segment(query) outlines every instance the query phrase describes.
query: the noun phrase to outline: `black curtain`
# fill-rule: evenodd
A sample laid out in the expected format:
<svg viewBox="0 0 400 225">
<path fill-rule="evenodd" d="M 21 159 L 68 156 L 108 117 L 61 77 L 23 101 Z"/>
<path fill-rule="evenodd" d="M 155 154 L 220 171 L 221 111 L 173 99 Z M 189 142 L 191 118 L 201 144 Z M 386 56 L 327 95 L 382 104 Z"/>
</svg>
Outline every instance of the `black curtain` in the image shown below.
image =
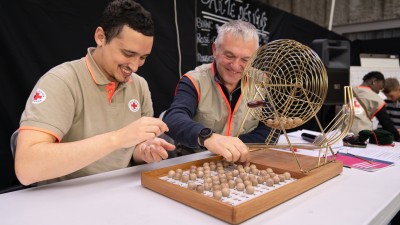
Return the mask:
<svg viewBox="0 0 400 225">
<path fill-rule="evenodd" d="M 151 53 L 143 66 L 138 69 L 138 74 L 144 77 L 147 81 L 152 95 L 153 105 L 156 118 L 163 111 L 167 109 L 172 101 L 175 87 L 180 78 L 179 69 L 179 48 L 181 53 L 181 67 L 182 73 L 188 71 L 196 66 L 195 55 L 195 20 L 194 15 L 195 5 L 195 1 L 177 0 L 175 5 L 172 1 L 161 1 L 137 0 L 142 6 L 152 13 L 155 25 L 154 45 Z M 179 31 L 179 39 L 180 41 L 178 49 L 178 33 Z"/>
<path fill-rule="evenodd" d="M 11 135 L 19 126 L 19 120 L 30 92 L 37 81 L 46 71 L 63 62 L 77 59 L 85 56 L 88 47 L 95 46 L 94 33 L 102 12 L 109 1 L 105 0 L 88 0 L 84 1 L 72 0 L 62 0 L 58 1 L 46 0 L 2 0 L 0 4 L 0 43 L 1 51 L 0 72 L 4 78 L 3 90 L 6 94 L 1 96 L 1 103 L 0 156 L 1 161 L 0 166 L 0 189 L 19 184 L 14 171 L 14 166 L 9 143 Z M 176 26 L 179 26 L 181 56 L 182 60 L 181 65 L 182 71 L 186 71 L 196 66 L 195 55 L 195 30 L 194 21 L 195 1 L 177 0 L 175 5 L 173 1 L 139 0 L 139 3 L 152 13 L 155 24 L 155 39 L 152 54 L 148 57 L 144 66 L 139 69 L 138 74 L 142 75 L 148 81 L 153 100 L 153 104 L 156 116 L 169 107 L 173 97 L 173 91 L 180 77 L 179 68 Z M 177 25 L 175 19 L 175 13 L 178 18 Z"/>
<path fill-rule="evenodd" d="M 94 45 L 93 36 L 98 20 L 108 1 L 82 1 L 74 0 L 62 1 L 40 0 L 5 0 L 0 2 L 0 59 L 0 73 L 3 78 L 2 90 L 5 94 L 1 96 L 0 108 L 1 112 L 0 155 L 0 188 L 18 184 L 13 169 L 13 160 L 9 144 L 10 136 L 19 127 L 19 120 L 30 92 L 38 79 L 48 70 L 54 66 L 62 62 L 84 57 L 87 47 Z"/>
</svg>

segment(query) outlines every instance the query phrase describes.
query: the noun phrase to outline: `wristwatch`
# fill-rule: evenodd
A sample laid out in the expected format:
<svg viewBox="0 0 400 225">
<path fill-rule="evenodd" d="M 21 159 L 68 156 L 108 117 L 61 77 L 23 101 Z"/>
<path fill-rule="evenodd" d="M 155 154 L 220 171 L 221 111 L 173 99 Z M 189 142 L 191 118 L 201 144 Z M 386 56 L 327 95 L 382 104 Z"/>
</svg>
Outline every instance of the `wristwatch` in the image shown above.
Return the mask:
<svg viewBox="0 0 400 225">
<path fill-rule="evenodd" d="M 205 148 L 204 146 L 204 142 L 207 138 L 211 137 L 214 132 L 209 128 L 203 128 L 200 132 L 198 138 L 199 136 L 199 143 L 201 148 Z"/>
</svg>

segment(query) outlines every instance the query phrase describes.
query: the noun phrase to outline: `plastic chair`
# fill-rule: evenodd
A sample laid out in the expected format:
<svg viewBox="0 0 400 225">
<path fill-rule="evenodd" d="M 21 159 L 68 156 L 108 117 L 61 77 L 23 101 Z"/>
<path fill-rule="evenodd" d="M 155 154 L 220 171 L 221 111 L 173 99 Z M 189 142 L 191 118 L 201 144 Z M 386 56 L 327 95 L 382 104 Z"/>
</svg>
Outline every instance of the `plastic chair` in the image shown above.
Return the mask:
<svg viewBox="0 0 400 225">
<path fill-rule="evenodd" d="M 16 130 L 11 136 L 10 141 L 11 152 L 14 160 L 15 157 L 16 146 L 16 142 L 18 135 L 18 130 Z M 0 189 L 0 194 L 1 194 L 5 193 L 19 190 L 24 189 L 27 187 L 20 184 L 17 185 L 14 185 L 1 190 Z"/>
<path fill-rule="evenodd" d="M 21 184 L 14 185 L 4 189 L 0 190 L 0 194 L 7 193 L 7 192 L 11 192 L 28 188 L 37 186 L 37 184 L 35 183 L 27 186 L 25 186 Z M 10 144 L 11 152 L 14 159 L 15 157 L 16 148 L 18 133 L 19 133 L 17 129 L 11 136 L 10 140 Z"/>
<path fill-rule="evenodd" d="M 13 158 L 15 158 L 16 147 L 16 143 L 19 131 L 17 129 L 12 135 L 10 139 L 10 145 Z"/>
</svg>

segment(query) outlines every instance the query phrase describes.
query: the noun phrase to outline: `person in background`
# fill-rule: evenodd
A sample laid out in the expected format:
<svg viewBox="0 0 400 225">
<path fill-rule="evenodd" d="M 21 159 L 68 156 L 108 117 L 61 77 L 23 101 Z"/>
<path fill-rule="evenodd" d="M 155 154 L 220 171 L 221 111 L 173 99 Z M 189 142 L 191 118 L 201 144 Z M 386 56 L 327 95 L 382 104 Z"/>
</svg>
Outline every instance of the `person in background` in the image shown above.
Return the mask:
<svg viewBox="0 0 400 225">
<path fill-rule="evenodd" d="M 26 185 L 38 182 L 46 183 L 80 177 L 127 167 L 132 165 L 159 161 L 168 157 L 167 150 L 173 150 L 175 146 L 157 137 L 168 130 L 167 125 L 158 118 L 153 118 L 152 102 L 147 82 L 135 73 L 139 67 L 143 65 L 152 48 L 153 42 L 154 25 L 150 13 L 137 3 L 131 0 L 116 0 L 109 3 L 104 11 L 100 25 L 93 33 L 97 48 L 88 48 L 86 57 L 74 61 L 66 62 L 53 68 L 40 78 L 30 95 L 20 121 L 19 136 L 18 134 L 15 163 L 16 174 L 21 183 Z"/>
<path fill-rule="evenodd" d="M 388 131 L 393 134 L 395 141 L 400 141 L 400 137 L 399 133 L 394 126 L 386 111 L 385 102 L 378 94 L 385 86 L 385 79 L 383 74 L 377 71 L 373 71 L 366 74 L 363 78 L 363 83 L 359 86 L 353 88 L 355 113 L 355 117 L 350 132 L 357 134 L 362 130 L 373 130 L 372 122 L 371 120 L 375 117 L 377 118 L 383 129 Z"/>
<path fill-rule="evenodd" d="M 383 90 L 383 92 L 387 98 L 385 101 L 386 102 L 386 106 L 387 112 L 398 132 L 400 132 L 400 86 L 399 81 L 395 78 L 387 78 L 385 81 L 385 86 Z"/>
<path fill-rule="evenodd" d="M 228 161 L 235 161 L 246 162 L 249 158 L 248 147 L 243 143 L 264 143 L 270 131 L 265 125 L 249 115 L 244 124 L 243 129 L 239 130 L 246 113 L 247 107 L 242 95 L 241 80 L 246 64 L 259 47 L 259 41 L 256 28 L 250 23 L 239 20 L 232 20 L 219 27 L 217 37 L 212 46 L 214 61 L 209 64 L 201 65 L 185 74 L 178 83 L 173 101 L 170 107 L 165 113 L 163 120 L 170 128 L 167 134 L 180 145 L 175 151 L 177 156 L 189 154 L 207 149 L 216 154 L 221 155 Z M 236 137 L 239 131 L 240 135 Z"/>
</svg>

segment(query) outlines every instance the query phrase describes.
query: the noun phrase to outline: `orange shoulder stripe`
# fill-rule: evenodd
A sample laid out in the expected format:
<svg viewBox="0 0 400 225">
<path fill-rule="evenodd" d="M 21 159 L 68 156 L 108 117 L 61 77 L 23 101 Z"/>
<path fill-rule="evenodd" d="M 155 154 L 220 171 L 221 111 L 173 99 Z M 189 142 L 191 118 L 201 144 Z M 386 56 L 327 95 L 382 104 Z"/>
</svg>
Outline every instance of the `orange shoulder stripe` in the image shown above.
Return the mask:
<svg viewBox="0 0 400 225">
<path fill-rule="evenodd" d="M 182 75 L 188 77 L 194 86 L 197 92 L 198 98 L 198 105 L 200 101 L 200 90 L 198 86 L 194 80 L 190 75 L 186 74 L 184 75 Z"/>
<path fill-rule="evenodd" d="M 227 106 L 228 110 L 228 114 L 227 127 L 225 135 L 228 136 L 230 136 L 230 132 L 232 124 L 232 112 L 230 104 L 221 87 L 219 83 L 216 83 L 216 84 L 221 96 L 222 96 L 226 106 Z"/>
<path fill-rule="evenodd" d="M 370 119 L 374 118 L 377 113 L 385 106 L 385 102 L 383 103 L 382 103 L 376 111 L 372 114 Z"/>
<path fill-rule="evenodd" d="M 41 132 L 46 133 L 55 137 L 58 143 L 59 142 L 61 141 L 61 139 L 56 133 L 40 128 L 29 126 L 23 126 L 18 129 L 19 130 L 33 130 Z"/>
</svg>

